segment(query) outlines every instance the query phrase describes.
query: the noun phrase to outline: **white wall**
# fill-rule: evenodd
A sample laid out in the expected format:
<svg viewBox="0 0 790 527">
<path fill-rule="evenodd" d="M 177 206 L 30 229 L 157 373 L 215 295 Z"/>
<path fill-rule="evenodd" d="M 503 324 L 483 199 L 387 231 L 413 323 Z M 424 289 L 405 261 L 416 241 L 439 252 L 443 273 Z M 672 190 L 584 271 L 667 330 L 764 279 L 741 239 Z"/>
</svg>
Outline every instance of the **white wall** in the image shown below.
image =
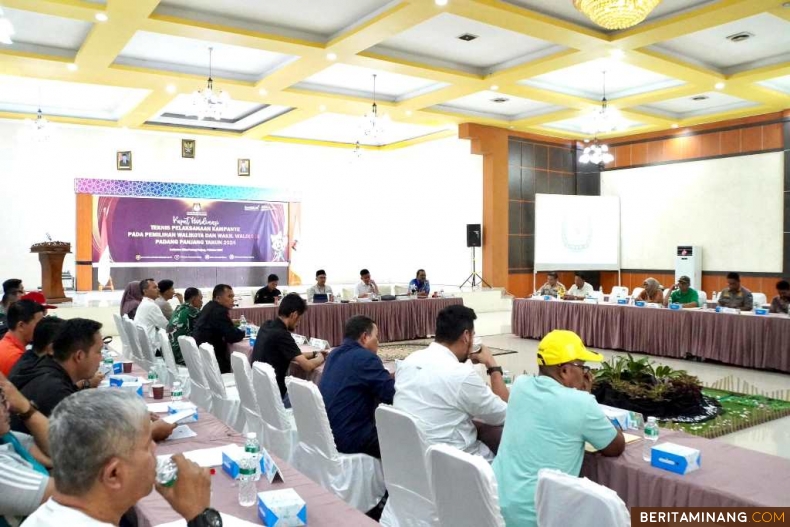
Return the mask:
<svg viewBox="0 0 790 527">
<path fill-rule="evenodd" d="M 783 223 L 783 152 L 760 154 L 610 171 L 601 173 L 601 195 L 621 197 L 621 243 L 622 265 L 623 269 L 674 269 L 677 245 L 697 245 L 702 247 L 704 271 L 782 272 Z"/>
<path fill-rule="evenodd" d="M 418 267 L 425 267 L 432 283 L 460 284 L 469 273 L 469 251 L 465 245 L 465 224 L 482 221 L 482 156 L 472 155 L 467 140 L 445 139 L 394 151 L 379 152 L 367 151 L 358 159 L 350 150 L 154 132 L 128 131 L 77 126 L 60 126 L 50 141 L 41 145 L 28 145 L 21 134 L 22 122 L 0 120 L 0 177 L 4 197 L 0 229 L 3 251 L 0 260 L 0 279 L 19 276 L 30 290 L 41 283 L 37 257 L 28 253 L 31 244 L 44 240 L 47 232 L 55 239 L 75 243 L 75 200 L 73 186 L 74 178 L 122 179 L 216 184 L 288 189 L 301 193 L 303 206 L 298 264 L 310 280 L 317 268 L 326 268 L 330 282 L 356 282 L 360 268 L 367 267 L 378 282 L 409 281 Z M 117 150 L 133 150 L 133 171 L 116 171 L 115 156 Z M 182 159 L 180 153 L 181 138 L 196 138 L 196 159 Z M 236 158 L 251 158 L 251 178 L 241 178 L 236 175 Z M 74 273 L 73 254 L 65 264 Z"/>
</svg>

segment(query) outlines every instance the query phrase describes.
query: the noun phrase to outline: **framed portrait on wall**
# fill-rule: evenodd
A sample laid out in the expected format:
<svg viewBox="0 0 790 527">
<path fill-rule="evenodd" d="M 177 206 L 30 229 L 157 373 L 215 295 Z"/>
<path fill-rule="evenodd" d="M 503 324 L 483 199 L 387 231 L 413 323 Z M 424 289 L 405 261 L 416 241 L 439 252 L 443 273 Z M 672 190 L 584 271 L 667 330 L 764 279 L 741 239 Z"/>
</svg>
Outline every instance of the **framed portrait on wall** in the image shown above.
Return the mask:
<svg viewBox="0 0 790 527">
<path fill-rule="evenodd" d="M 117 170 L 132 170 L 132 151 L 117 151 Z"/>
<path fill-rule="evenodd" d="M 238 176 L 246 177 L 250 177 L 250 159 L 238 159 L 238 164 L 237 168 L 238 172 Z"/>
<path fill-rule="evenodd" d="M 182 139 L 181 144 L 181 152 L 182 158 L 188 158 L 193 159 L 195 158 L 196 140 L 192 139 Z"/>
</svg>

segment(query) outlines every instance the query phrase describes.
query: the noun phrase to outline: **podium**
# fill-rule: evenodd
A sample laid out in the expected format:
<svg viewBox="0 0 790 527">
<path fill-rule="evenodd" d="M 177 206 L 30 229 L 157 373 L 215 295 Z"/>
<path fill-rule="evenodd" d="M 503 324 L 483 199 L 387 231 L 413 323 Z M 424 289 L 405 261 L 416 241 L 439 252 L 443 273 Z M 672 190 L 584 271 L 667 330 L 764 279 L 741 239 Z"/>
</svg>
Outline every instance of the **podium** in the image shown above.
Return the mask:
<svg viewBox="0 0 790 527">
<path fill-rule="evenodd" d="M 30 252 L 38 254 L 42 272 L 42 293 L 46 298 L 48 303 L 54 304 L 72 302 L 71 298 L 65 296 L 62 280 L 62 276 L 63 262 L 66 255 L 70 253 L 70 244 L 66 242 L 44 242 L 35 244 L 31 247 Z"/>
</svg>

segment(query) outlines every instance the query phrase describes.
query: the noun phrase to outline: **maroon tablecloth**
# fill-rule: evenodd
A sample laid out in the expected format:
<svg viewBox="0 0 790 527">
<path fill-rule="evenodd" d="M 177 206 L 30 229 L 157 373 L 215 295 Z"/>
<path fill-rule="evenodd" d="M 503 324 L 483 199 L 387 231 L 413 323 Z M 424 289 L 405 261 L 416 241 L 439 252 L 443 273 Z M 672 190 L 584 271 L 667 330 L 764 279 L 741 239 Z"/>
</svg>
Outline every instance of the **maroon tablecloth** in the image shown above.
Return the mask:
<svg viewBox="0 0 790 527">
<path fill-rule="evenodd" d="M 414 299 L 383 302 L 362 302 L 342 304 L 311 304 L 300 322 L 296 332 L 303 335 L 328 340 L 333 347 L 339 345 L 342 341 L 345 322 L 354 315 L 365 315 L 375 320 L 378 326 L 380 342 L 400 341 L 426 337 L 434 334 L 436 317 L 441 310 L 449 305 L 463 304 L 462 298 L 441 298 L 439 299 Z M 260 326 L 266 321 L 276 318 L 277 308 L 272 305 L 232 309 L 231 316 L 235 319 L 243 315 L 248 321 Z"/>
<path fill-rule="evenodd" d="M 733 365 L 790 372 L 790 318 L 783 315 L 756 316 L 751 314 L 730 315 L 703 310 L 679 310 L 642 308 L 609 304 L 590 304 L 577 302 L 518 299 L 514 301 L 512 316 L 512 332 L 521 337 L 540 339 L 553 329 L 567 329 L 576 332 L 588 346 L 678 358 L 683 358 L 688 354 Z"/>
</svg>

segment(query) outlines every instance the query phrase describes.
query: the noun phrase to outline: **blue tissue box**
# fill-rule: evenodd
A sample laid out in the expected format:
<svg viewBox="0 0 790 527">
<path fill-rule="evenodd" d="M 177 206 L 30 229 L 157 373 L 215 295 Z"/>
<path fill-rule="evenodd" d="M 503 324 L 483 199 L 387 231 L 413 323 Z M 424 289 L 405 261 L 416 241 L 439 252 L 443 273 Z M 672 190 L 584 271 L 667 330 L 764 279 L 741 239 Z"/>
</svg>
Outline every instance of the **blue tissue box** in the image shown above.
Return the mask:
<svg viewBox="0 0 790 527">
<path fill-rule="evenodd" d="M 677 303 L 671 303 L 670 302 L 669 307 L 671 310 L 679 310 L 682 308 L 681 304 Z"/>
<path fill-rule="evenodd" d="M 755 315 L 762 315 L 760 316 L 768 315 L 769 311 L 767 309 L 761 308 L 759 308 L 754 311 Z"/>
<path fill-rule="evenodd" d="M 257 507 L 258 515 L 265 526 L 270 527 L 297 527 L 307 525 L 307 510 L 305 502 L 297 493 L 293 488 L 262 492 L 258 494 L 258 503 Z"/>
<path fill-rule="evenodd" d="M 113 388 L 119 388 L 135 392 L 141 397 L 143 397 L 143 384 L 137 377 L 128 375 L 111 375 L 109 378 L 109 386 Z"/>
<path fill-rule="evenodd" d="M 701 464 L 701 455 L 699 450 L 673 443 L 663 443 L 658 445 L 653 446 L 651 450 L 651 465 L 677 474 L 684 475 L 700 468 Z"/>
<path fill-rule="evenodd" d="M 646 302 L 641 300 L 637 300 L 635 303 L 636 306 L 639 307 L 645 307 L 646 303 Z"/>
<path fill-rule="evenodd" d="M 618 298 L 617 300 L 617 304 L 620 305 L 628 305 L 628 299 L 626 298 Z"/>
<path fill-rule="evenodd" d="M 240 469 L 239 464 L 242 457 L 245 453 L 243 447 L 236 445 L 230 445 L 223 449 L 222 458 L 222 467 L 225 472 L 234 479 L 238 478 Z M 264 473 L 263 457 L 259 461 L 261 474 Z"/>
<path fill-rule="evenodd" d="M 113 373 L 116 374 L 122 374 L 123 372 L 123 364 L 120 362 L 114 362 L 113 365 Z"/>
<path fill-rule="evenodd" d="M 544 295 L 543 298 L 543 300 L 547 301 L 551 301 L 553 298 L 552 296 L 548 295 Z"/>
</svg>

